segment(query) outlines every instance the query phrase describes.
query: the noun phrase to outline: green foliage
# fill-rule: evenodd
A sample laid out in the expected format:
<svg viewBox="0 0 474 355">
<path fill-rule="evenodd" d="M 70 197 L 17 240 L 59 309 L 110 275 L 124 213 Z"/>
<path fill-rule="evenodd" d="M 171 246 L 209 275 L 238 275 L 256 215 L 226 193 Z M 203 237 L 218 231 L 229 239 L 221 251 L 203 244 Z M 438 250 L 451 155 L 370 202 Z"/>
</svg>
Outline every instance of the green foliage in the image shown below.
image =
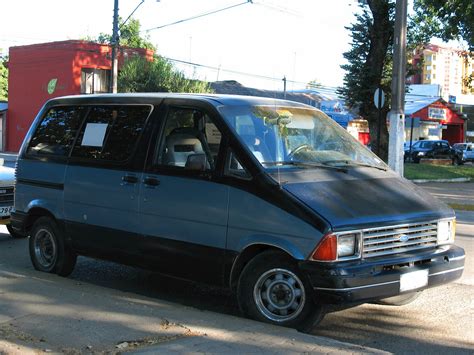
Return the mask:
<svg viewBox="0 0 474 355">
<path fill-rule="evenodd" d="M 468 164 L 460 166 L 444 165 L 418 164 L 409 163 L 405 163 L 404 166 L 404 177 L 411 180 L 416 179 L 444 179 L 465 178 L 469 178 L 474 181 L 474 170 L 473 166 Z"/>
<path fill-rule="evenodd" d="M 140 36 L 140 28 L 141 26 L 139 20 L 134 19 L 130 19 L 126 24 L 119 26 L 119 45 L 128 47 L 137 48 L 143 48 L 155 50 L 155 46 L 151 43 L 148 36 L 144 37 Z M 112 35 L 110 34 L 101 33 L 94 41 L 101 43 L 107 44 L 111 43 Z M 121 23 L 123 19 L 119 19 L 119 23 Z"/>
<path fill-rule="evenodd" d="M 346 104 L 349 108 L 356 111 L 363 117 L 368 120 L 371 133 L 372 146 L 376 146 L 378 119 L 378 111 L 373 102 L 374 91 L 379 87 L 383 89 L 386 95 L 386 102 L 382 116 L 386 117 L 389 105 L 392 70 L 392 48 L 394 21 L 394 1 L 386 0 L 368 0 L 367 2 L 359 3 L 360 11 L 356 16 L 355 22 L 347 29 L 351 32 L 352 40 L 352 46 L 350 50 L 343 54 L 348 63 L 341 66 L 345 71 L 344 86 L 337 91 L 345 98 Z M 385 118 L 381 123 L 381 146 L 380 157 L 386 160 L 388 151 L 388 135 Z"/>
<path fill-rule="evenodd" d="M 160 56 L 155 56 L 152 63 L 141 57 L 134 57 L 126 61 L 120 71 L 118 81 L 118 92 L 159 92 L 208 93 L 212 92 L 208 83 L 197 80 L 193 80 L 187 79 L 183 73 L 175 69 L 173 65 L 167 60 Z"/>
<path fill-rule="evenodd" d="M 7 101 L 8 99 L 8 70 L 6 66 L 5 65 L 7 61 L 7 59 L 1 59 L 0 57 L 0 101 Z"/>
<path fill-rule="evenodd" d="M 426 43 L 433 37 L 438 37 L 445 41 L 454 40 L 463 40 L 467 42 L 470 51 L 474 51 L 474 2 L 471 0 L 414 0 L 414 7 L 415 14 L 412 19 L 414 32 L 413 35 L 418 43 Z"/>
</svg>

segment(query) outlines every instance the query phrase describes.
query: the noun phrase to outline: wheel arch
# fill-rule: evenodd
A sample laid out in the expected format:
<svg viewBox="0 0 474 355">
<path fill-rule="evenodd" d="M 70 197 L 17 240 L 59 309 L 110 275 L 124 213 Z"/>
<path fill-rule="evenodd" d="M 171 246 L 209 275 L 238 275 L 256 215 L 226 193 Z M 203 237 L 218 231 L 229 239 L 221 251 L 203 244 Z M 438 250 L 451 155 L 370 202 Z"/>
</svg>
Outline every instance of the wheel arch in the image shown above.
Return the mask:
<svg viewBox="0 0 474 355">
<path fill-rule="evenodd" d="M 253 258 L 262 253 L 268 251 L 274 251 L 279 252 L 292 260 L 304 259 L 300 253 L 293 253 L 288 250 L 283 246 L 262 242 L 257 242 L 248 245 L 239 253 L 234 262 L 231 269 L 229 280 L 229 284 L 232 291 L 236 291 L 239 278 L 242 272 L 245 267 Z"/>
</svg>

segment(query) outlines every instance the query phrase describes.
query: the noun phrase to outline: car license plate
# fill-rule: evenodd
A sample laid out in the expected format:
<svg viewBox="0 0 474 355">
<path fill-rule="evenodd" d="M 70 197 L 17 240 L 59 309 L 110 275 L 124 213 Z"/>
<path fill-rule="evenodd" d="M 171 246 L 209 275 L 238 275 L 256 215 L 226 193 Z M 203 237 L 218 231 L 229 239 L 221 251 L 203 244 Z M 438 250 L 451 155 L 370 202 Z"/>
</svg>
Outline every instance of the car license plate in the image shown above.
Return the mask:
<svg viewBox="0 0 474 355">
<path fill-rule="evenodd" d="M 416 271 L 407 273 L 400 276 L 400 292 L 402 292 L 417 289 L 426 286 L 428 283 L 428 270 L 420 270 Z"/>
<path fill-rule="evenodd" d="M 11 212 L 13 208 L 13 206 L 9 206 L 7 207 L 0 207 L 0 216 L 2 217 L 6 216 L 10 216 Z"/>
</svg>

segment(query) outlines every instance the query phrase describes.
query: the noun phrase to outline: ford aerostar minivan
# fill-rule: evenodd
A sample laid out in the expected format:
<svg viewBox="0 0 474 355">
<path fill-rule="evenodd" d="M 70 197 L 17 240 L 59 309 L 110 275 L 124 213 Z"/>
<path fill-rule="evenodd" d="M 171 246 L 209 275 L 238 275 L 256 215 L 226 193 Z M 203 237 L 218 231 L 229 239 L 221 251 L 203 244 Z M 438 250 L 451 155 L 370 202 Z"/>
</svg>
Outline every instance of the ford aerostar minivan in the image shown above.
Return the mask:
<svg viewBox="0 0 474 355">
<path fill-rule="evenodd" d="M 243 314 L 258 320 L 302 329 L 321 320 L 327 304 L 359 304 L 365 302 L 406 303 L 414 299 L 421 290 L 461 278 L 464 266 L 464 250 L 454 245 L 456 220 L 453 210 L 390 170 L 384 163 L 326 115 L 315 108 L 294 102 L 252 97 L 174 94 L 118 94 L 62 97 L 48 101 L 41 110 L 25 139 L 17 162 L 15 203 L 12 224 L 17 233 L 29 236 L 29 251 L 36 270 L 67 276 L 73 271 L 77 254 L 106 259 L 159 271 L 169 275 L 228 287 L 234 291 Z"/>
</svg>

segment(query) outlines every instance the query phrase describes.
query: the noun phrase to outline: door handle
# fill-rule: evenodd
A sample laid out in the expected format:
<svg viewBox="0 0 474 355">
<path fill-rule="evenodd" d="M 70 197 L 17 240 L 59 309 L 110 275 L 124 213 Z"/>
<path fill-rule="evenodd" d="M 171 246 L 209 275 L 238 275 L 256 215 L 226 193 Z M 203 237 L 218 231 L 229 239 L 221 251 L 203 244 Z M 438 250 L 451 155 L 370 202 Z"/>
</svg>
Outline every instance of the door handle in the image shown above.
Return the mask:
<svg viewBox="0 0 474 355">
<path fill-rule="evenodd" d="M 145 185 L 153 186 L 157 186 L 161 183 L 160 182 L 156 177 L 152 177 L 149 176 L 145 177 L 143 181 Z"/>
<path fill-rule="evenodd" d="M 131 175 L 125 175 L 122 177 L 122 181 L 125 183 L 137 183 L 138 181 L 138 180 L 137 176 Z"/>
</svg>

